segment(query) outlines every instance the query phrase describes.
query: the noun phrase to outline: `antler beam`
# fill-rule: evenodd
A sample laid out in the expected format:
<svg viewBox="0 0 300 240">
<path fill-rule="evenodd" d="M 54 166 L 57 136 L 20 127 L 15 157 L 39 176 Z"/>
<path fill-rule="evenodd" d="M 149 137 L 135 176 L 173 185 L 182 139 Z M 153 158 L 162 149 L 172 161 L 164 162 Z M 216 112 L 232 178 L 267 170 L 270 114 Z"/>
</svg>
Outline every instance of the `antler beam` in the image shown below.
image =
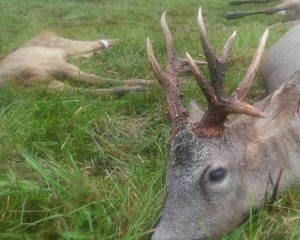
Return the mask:
<svg viewBox="0 0 300 240">
<path fill-rule="evenodd" d="M 202 16 L 201 8 L 200 7 L 198 15 L 200 38 L 203 50 L 207 60 L 211 79 L 211 85 L 206 79 L 190 55 L 186 54 L 191 67 L 192 71 L 198 83 L 208 102 L 208 108 L 200 122 L 194 124 L 192 128 L 196 135 L 200 137 L 220 137 L 224 131 L 224 123 L 226 120 L 228 114 L 233 113 L 245 114 L 254 117 L 264 117 L 264 114 L 258 109 L 250 105 L 243 101 L 255 77 L 267 39 L 269 30 L 267 29 L 263 35 L 256 53 L 246 73 L 244 80 L 242 81 L 233 95 L 227 99 L 224 99 L 224 93 L 223 93 L 225 73 L 225 68 L 229 55 L 232 44 L 236 35 L 235 31 L 229 39 L 228 39 L 219 57 L 216 57 L 215 53 L 208 40 Z"/>
<path fill-rule="evenodd" d="M 200 7 L 198 15 L 198 19 L 200 38 L 204 54 L 206 58 L 209 70 L 211 82 L 207 81 L 205 77 L 197 65 L 204 62 L 194 61 L 191 56 L 187 53 L 187 59 L 178 57 L 174 49 L 171 34 L 165 19 L 165 13 L 163 13 L 161 20 L 161 25 L 167 48 L 168 63 L 167 64 L 166 73 L 162 70 L 155 57 L 150 40 L 147 37 L 147 49 L 148 57 L 150 61 L 152 69 L 162 87 L 167 100 L 168 108 L 168 113 L 172 126 L 172 135 L 170 141 L 181 130 L 189 126 L 194 133 L 199 137 L 205 138 L 218 137 L 222 136 L 224 132 L 224 124 L 228 115 L 234 113 L 245 114 L 254 117 L 264 117 L 264 114 L 258 109 L 244 102 L 246 95 L 249 90 L 259 66 L 268 35 L 268 28 L 264 33 L 252 62 L 247 71 L 243 80 L 239 85 L 237 89 L 229 98 L 225 99 L 224 94 L 224 83 L 226 66 L 230 53 L 232 45 L 236 36 L 236 32 L 233 33 L 226 42 L 219 56 L 216 55 L 214 50 L 208 39 L 207 34 L 203 20 L 202 13 Z M 189 64 L 194 75 L 208 103 L 208 108 L 199 122 L 189 124 L 187 119 L 188 114 L 182 104 L 182 95 L 178 87 L 178 75 L 181 68 Z"/>
<path fill-rule="evenodd" d="M 167 99 L 168 111 L 168 115 L 172 125 L 172 134 L 170 142 L 177 133 L 177 132 L 185 128 L 187 124 L 187 118 L 188 114 L 182 104 L 182 95 L 178 87 L 178 75 L 181 69 L 185 66 L 190 65 L 186 59 L 178 57 L 175 51 L 171 34 L 168 26 L 166 20 L 165 13 L 163 13 L 161 20 L 161 25 L 166 45 L 167 51 L 167 55 L 168 59 L 166 73 L 162 70 L 155 57 L 150 39 L 147 37 L 147 52 L 151 67 L 155 75 L 163 89 L 163 91 Z M 200 64 L 206 64 L 206 62 L 196 61 L 195 65 Z"/>
</svg>

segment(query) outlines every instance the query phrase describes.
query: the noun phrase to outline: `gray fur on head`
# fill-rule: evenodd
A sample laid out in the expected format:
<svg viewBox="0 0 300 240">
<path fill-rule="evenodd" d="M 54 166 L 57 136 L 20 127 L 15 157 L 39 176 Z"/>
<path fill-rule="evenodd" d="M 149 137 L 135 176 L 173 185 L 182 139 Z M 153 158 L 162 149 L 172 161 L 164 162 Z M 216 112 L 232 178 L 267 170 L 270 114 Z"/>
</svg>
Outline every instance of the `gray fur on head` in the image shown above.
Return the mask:
<svg viewBox="0 0 300 240">
<path fill-rule="evenodd" d="M 171 155 L 171 160 L 169 164 L 167 175 L 167 194 L 164 212 L 159 225 L 152 239 L 206 239 L 213 234 L 217 236 L 226 229 L 235 227 L 247 215 L 249 203 L 246 194 L 246 188 L 244 182 L 243 171 L 238 161 L 232 161 L 233 157 L 238 155 L 243 156 L 242 152 L 237 153 L 234 146 L 227 144 L 224 138 L 214 139 L 200 139 L 196 137 L 188 131 L 182 131 L 175 138 L 172 146 Z M 225 170 L 225 178 L 220 181 L 214 182 L 210 181 L 210 174 L 219 169 Z M 232 209 L 229 211 L 223 211 L 226 209 Z"/>
</svg>

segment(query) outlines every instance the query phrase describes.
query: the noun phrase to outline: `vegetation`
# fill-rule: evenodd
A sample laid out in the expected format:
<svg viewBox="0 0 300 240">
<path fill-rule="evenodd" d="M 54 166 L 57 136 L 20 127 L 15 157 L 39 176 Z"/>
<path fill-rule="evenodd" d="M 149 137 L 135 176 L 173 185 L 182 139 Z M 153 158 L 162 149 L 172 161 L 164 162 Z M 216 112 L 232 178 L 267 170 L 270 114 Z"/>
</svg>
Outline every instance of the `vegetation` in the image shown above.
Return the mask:
<svg viewBox="0 0 300 240">
<path fill-rule="evenodd" d="M 50 92 L 38 87 L 30 91 L 7 85 L 0 92 L 0 239 L 99 239 L 103 240 L 118 239 L 148 239 L 159 217 L 163 204 L 166 166 L 169 158 L 169 149 L 167 142 L 170 130 L 165 113 L 165 100 L 158 85 L 150 87 L 143 93 L 132 94 L 119 98 L 114 96 L 97 98 L 88 92 Z M 122 40 L 120 44 L 89 59 L 69 59 L 82 69 L 99 75 L 118 79 L 139 78 L 154 79 L 148 64 L 145 47 L 146 36 L 151 37 L 159 62 L 165 63 L 165 48 L 159 22 L 162 12 L 167 10 L 167 17 L 178 53 L 182 56 L 187 50 L 195 58 L 202 59 L 196 21 L 196 13 L 201 3 L 209 36 L 217 50 L 221 49 L 226 39 L 235 29 L 239 33 L 230 59 L 226 82 L 226 91 L 230 92 L 242 78 L 262 34 L 266 27 L 282 20 L 283 16 L 256 16 L 228 22 L 223 16 L 234 8 L 227 1 L 215 0 L 122 0 L 25 0 L 0 0 L 0 57 L 4 57 L 11 51 L 44 30 L 52 30 L 63 36 L 76 39 L 118 38 Z M 300 191 L 295 190 L 281 196 L 272 206 L 250 214 L 248 221 L 223 239 L 300 239 Z M 186 103 L 192 98 L 205 105 L 199 90 L 190 74 L 182 73 L 182 87 Z M 286 25 L 279 24 L 272 27 L 268 47 L 278 39 L 287 29 Z M 258 79 L 248 98 L 255 100 L 260 99 L 266 94 Z M 254 4 L 237 7 L 244 9 L 255 8 Z"/>
</svg>

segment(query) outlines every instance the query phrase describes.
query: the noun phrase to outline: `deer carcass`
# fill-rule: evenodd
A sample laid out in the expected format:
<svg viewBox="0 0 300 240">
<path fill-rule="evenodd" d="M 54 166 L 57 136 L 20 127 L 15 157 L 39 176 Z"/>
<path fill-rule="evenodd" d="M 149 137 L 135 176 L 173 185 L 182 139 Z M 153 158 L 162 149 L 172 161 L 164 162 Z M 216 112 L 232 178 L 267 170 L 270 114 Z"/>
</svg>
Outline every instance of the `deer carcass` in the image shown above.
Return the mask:
<svg viewBox="0 0 300 240">
<path fill-rule="evenodd" d="M 97 95 L 110 94 L 112 93 L 121 95 L 131 91 L 141 91 L 143 85 L 148 85 L 151 81 L 137 79 L 125 80 L 116 80 L 105 78 L 89 73 L 81 71 L 75 66 L 66 62 L 66 58 L 70 56 L 88 56 L 100 51 L 114 44 L 116 40 L 79 41 L 72 40 L 61 37 L 51 32 L 44 32 L 11 53 L 0 62 L 0 87 L 8 80 L 18 85 L 30 87 L 40 83 L 45 84 L 47 87 L 58 90 L 66 89 L 83 90 L 80 88 L 73 87 L 61 81 L 61 79 L 67 78 L 73 81 L 81 81 L 92 84 L 107 83 L 119 83 L 126 86 L 106 89 L 95 89 L 91 90 Z"/>
<path fill-rule="evenodd" d="M 279 4 L 273 7 L 268 8 L 255 11 L 243 12 L 238 12 L 228 13 L 226 17 L 228 19 L 234 19 L 257 14 L 273 14 L 275 13 L 284 11 L 286 14 L 288 19 L 291 20 L 295 20 L 300 18 L 300 0 L 281 0 L 283 1 Z M 274 0 L 238 0 L 236 1 L 231 1 L 231 4 L 236 5 L 246 3 L 261 3 L 270 2 Z"/>
<path fill-rule="evenodd" d="M 289 78 L 274 81 L 277 85 L 270 88 L 272 92 L 269 96 L 252 106 L 247 104 L 244 100 L 259 67 L 268 34 L 268 30 L 264 33 L 254 57 L 242 81 L 234 93 L 230 97 L 226 98 L 223 93 L 226 64 L 236 32 L 229 38 L 219 56 L 215 55 L 215 51 L 208 40 L 200 8 L 198 16 L 200 38 L 209 69 L 211 81 L 208 81 L 196 65 L 192 58 L 187 54 L 195 78 L 207 101 L 208 108 L 204 113 L 194 102 L 190 104 L 189 111 L 185 110 L 181 100 L 182 96 L 178 87 L 178 73 L 180 69 L 176 63 L 176 56 L 171 37 L 164 14 L 161 21 L 167 45 L 168 57 L 167 72 L 163 71 L 155 58 L 150 40 L 147 38 L 147 50 L 152 69 L 161 85 L 167 101 L 169 117 L 172 126 L 171 147 L 171 158 L 167 170 L 165 207 L 162 216 L 151 240 L 196 240 L 217 239 L 237 226 L 246 218 L 250 210 L 259 208 L 263 203 L 266 195 L 271 195 L 275 189 L 281 192 L 300 184 L 300 76 L 299 72 L 300 28 L 294 29 L 279 41 L 291 46 L 292 51 L 288 52 L 279 47 L 271 50 L 265 64 L 266 74 L 276 71 L 285 71 L 285 67 L 292 61 L 297 60 L 298 66 L 288 73 Z M 233 113 L 243 114 L 230 121 L 226 121 L 228 115 Z M 279 54 L 281 60 L 274 61 L 272 56 Z M 266 78 L 267 84 L 271 84 L 273 78 Z M 292 57 L 296 47 L 299 55 Z M 297 45 L 293 45 L 292 41 L 296 38 L 297 34 Z"/>
</svg>

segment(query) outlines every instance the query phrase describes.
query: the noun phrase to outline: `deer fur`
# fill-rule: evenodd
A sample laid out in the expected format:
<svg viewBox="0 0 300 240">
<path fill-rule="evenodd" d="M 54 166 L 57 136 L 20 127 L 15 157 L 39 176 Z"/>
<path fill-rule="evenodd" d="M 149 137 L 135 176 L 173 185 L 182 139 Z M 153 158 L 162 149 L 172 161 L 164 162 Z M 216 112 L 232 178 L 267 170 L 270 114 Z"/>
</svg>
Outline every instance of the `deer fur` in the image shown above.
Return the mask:
<svg viewBox="0 0 300 240">
<path fill-rule="evenodd" d="M 171 153 L 167 171 L 166 186 L 167 191 L 164 210 L 159 223 L 151 239 L 156 240 L 199 240 L 218 239 L 239 225 L 248 216 L 250 209 L 256 209 L 263 205 L 266 198 L 271 196 L 278 182 L 278 191 L 283 192 L 293 187 L 300 186 L 300 76 L 299 71 L 300 67 L 298 55 L 294 56 L 295 50 L 300 50 L 300 44 L 293 45 L 296 38 L 299 42 L 300 25 L 292 29 L 270 49 L 263 65 L 264 79 L 268 87 L 270 95 L 254 105 L 263 112 L 265 117 L 261 118 L 245 115 L 240 115 L 224 124 L 224 131 L 221 136 L 205 137 L 197 135 L 191 126 L 201 120 L 205 113 L 193 101 L 190 105 L 189 114 L 187 118 L 186 125 L 177 131 L 171 142 Z M 286 70 L 286 66 L 296 60 L 299 66 Z M 284 78 L 273 76 L 272 71 L 284 73 Z M 148 53 L 153 69 L 158 69 L 151 55 Z M 207 37 L 204 29 L 200 31 L 202 45 L 204 46 L 202 39 Z M 194 72 L 196 77 L 205 78 L 198 72 Z M 177 106 L 168 103 L 170 109 Z M 160 75 L 167 79 L 166 73 Z M 292 47 L 283 49 L 283 45 Z M 203 48 L 207 58 L 207 49 Z M 148 51 L 152 50 L 149 42 Z M 225 99 L 221 104 L 227 104 Z M 273 58 L 280 55 L 280 59 Z M 199 19 L 202 18 L 200 10 Z M 178 94 L 173 91 L 171 95 Z M 214 52 L 210 46 L 210 51 Z M 211 61 L 207 59 L 209 65 Z M 201 90 L 206 94 L 206 90 Z"/>
<path fill-rule="evenodd" d="M 94 74 L 84 72 L 75 66 L 66 62 L 66 58 L 71 56 L 84 57 L 89 56 L 115 44 L 116 40 L 77 41 L 68 39 L 58 36 L 52 32 L 44 32 L 29 41 L 19 48 L 18 48 L 0 61 L 0 88 L 6 81 L 10 81 L 19 86 L 30 87 L 40 84 L 46 85 L 48 88 L 60 91 L 64 89 L 84 90 L 81 88 L 72 87 L 61 80 L 67 78 L 72 81 L 80 81 L 91 84 L 112 83 L 118 83 L 126 86 L 116 88 L 104 89 L 93 89 L 91 91 L 98 95 L 113 94 L 121 95 L 133 91 L 138 91 L 142 90 L 144 86 L 150 83 L 151 81 L 137 79 L 125 80 L 115 80 L 101 77 Z"/>
<path fill-rule="evenodd" d="M 269 93 L 274 92 L 281 84 L 286 82 L 292 78 L 296 75 L 300 75 L 300 61 L 299 63 L 300 55 L 300 23 L 287 32 L 284 37 L 273 46 L 272 47 L 264 62 L 262 66 L 262 72 L 263 78 Z"/>
<path fill-rule="evenodd" d="M 281 3 L 273 7 L 263 9 L 254 11 L 244 12 L 236 12 L 228 13 L 226 17 L 228 19 L 234 19 L 252 15 L 261 14 L 269 14 L 267 15 L 273 14 L 279 12 L 284 12 L 286 15 L 288 20 L 296 20 L 300 18 L 300 0 L 282 0 Z M 229 2 L 233 5 L 237 5 L 245 3 L 262 3 L 274 1 L 274 0 L 238 0 Z"/>
</svg>

